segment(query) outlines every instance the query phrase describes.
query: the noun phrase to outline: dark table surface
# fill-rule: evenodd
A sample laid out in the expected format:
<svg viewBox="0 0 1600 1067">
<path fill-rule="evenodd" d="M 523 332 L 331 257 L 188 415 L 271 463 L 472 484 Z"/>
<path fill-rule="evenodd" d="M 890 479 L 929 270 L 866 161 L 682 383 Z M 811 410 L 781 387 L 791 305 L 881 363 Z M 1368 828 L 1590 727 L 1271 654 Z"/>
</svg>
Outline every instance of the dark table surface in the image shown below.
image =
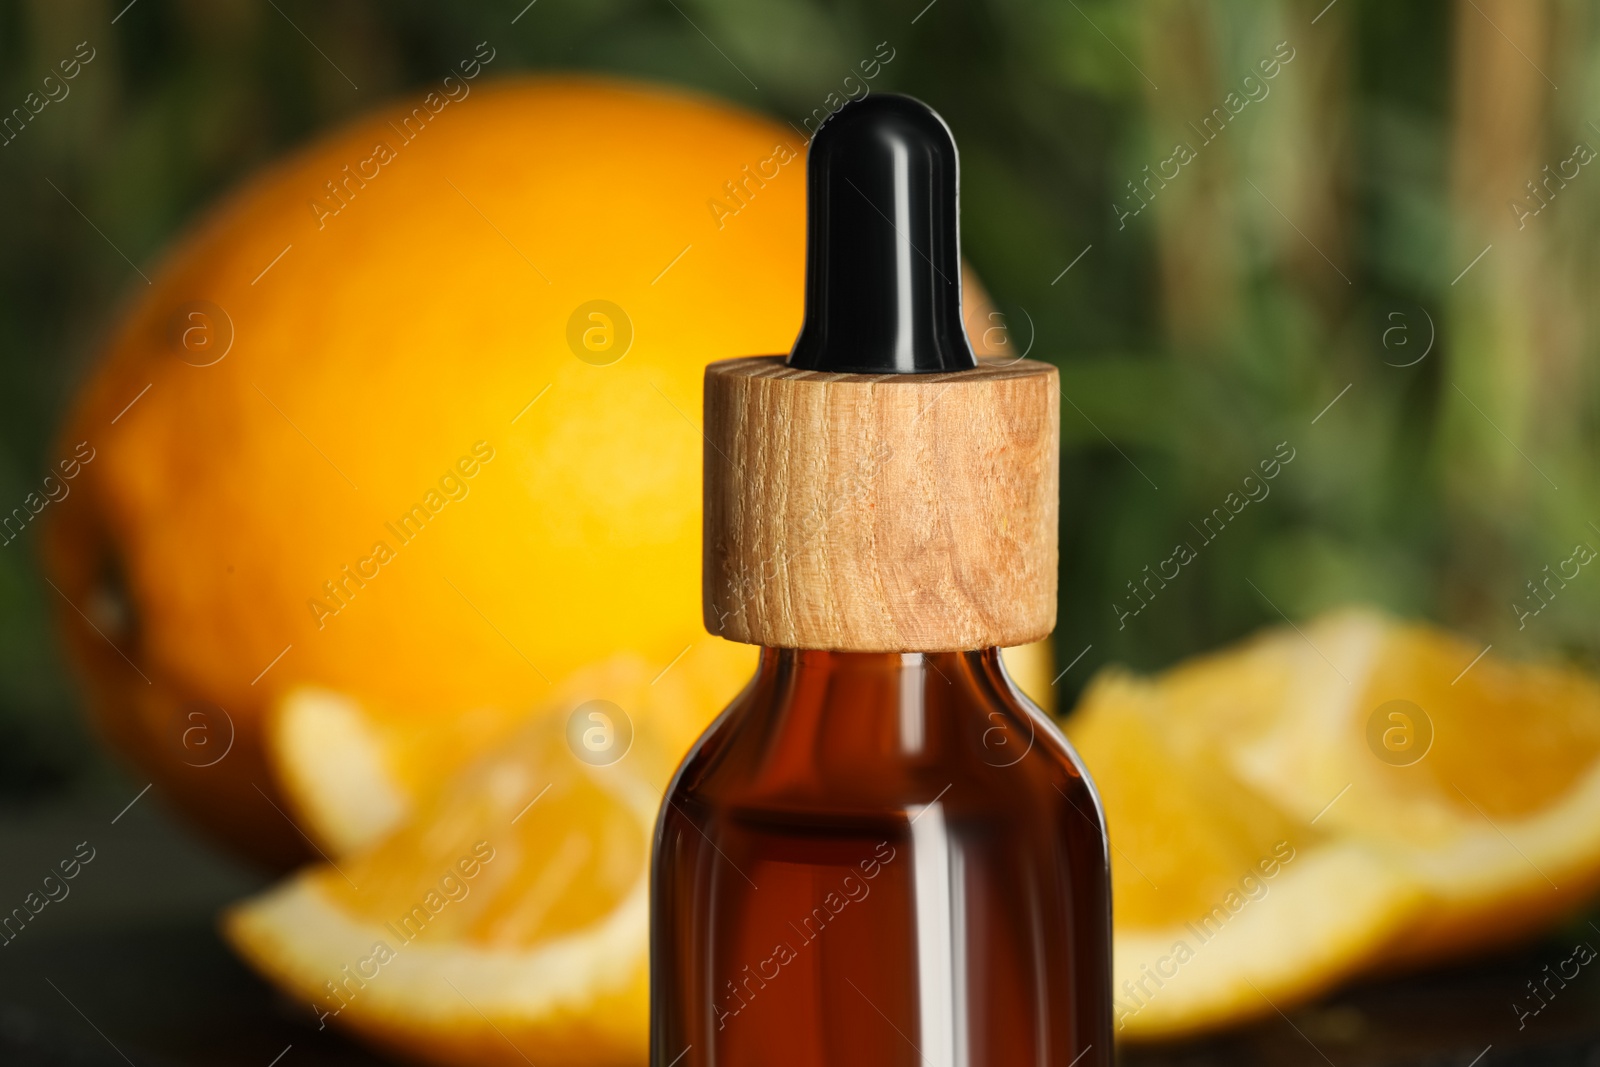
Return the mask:
<svg viewBox="0 0 1600 1067">
<path fill-rule="evenodd" d="M 119 815 L 143 782 L 30 809 L 0 812 L 0 911 L 18 905 L 52 867 L 85 840 L 96 850 L 64 899 L 49 905 L 14 939 L 0 948 L 0 1066 L 15 1067 L 298 1067 L 383 1065 L 390 1061 L 318 1026 L 308 1007 L 281 997 L 235 959 L 214 931 L 217 909 L 265 884 L 261 878 L 223 858 L 187 833 L 147 794 Z M 1526 985 L 1569 956 L 1578 940 L 1600 947 L 1600 931 L 1581 920 L 1535 946 L 1465 966 L 1366 984 L 1329 999 L 1209 1040 L 1181 1045 L 1124 1049 L 1119 1060 L 1128 1067 L 1207 1067 L 1211 1065 L 1330 1064 L 1336 1067 L 1505 1067 L 1536 1064 L 1600 1066 L 1600 960 L 1587 966 L 1519 1028 L 1518 1009 L 1534 1005 Z"/>
</svg>

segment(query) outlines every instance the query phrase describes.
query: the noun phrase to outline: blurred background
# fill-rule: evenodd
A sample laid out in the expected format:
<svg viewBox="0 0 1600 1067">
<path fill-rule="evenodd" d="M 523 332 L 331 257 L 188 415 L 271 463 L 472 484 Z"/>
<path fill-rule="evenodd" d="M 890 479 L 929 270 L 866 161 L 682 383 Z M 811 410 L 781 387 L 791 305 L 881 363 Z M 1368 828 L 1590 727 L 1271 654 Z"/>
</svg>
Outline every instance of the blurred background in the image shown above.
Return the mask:
<svg viewBox="0 0 1600 1067">
<path fill-rule="evenodd" d="M 964 252 L 994 299 L 1001 342 L 1058 365 L 1063 375 L 1062 592 L 1056 650 L 1063 710 L 1098 666 L 1115 661 L 1150 670 L 1278 621 L 1355 599 L 1442 622 L 1507 652 L 1550 650 L 1593 663 L 1600 582 L 1576 582 L 1532 619 L 1527 582 L 1586 542 L 1599 547 L 1595 286 L 1600 180 L 1589 173 L 1600 133 L 1600 9 L 1577 0 L 1175 2 L 902 0 L 656 0 L 399 2 L 270 0 L 0 1 L 0 114 L 20 103 L 81 40 L 95 53 L 65 100 L 0 151 L 0 499 L 21 500 L 53 460 L 52 435 L 122 304 L 200 209 L 275 157 L 394 94 L 428 84 L 492 31 L 498 53 L 490 78 L 516 70 L 593 70 L 693 87 L 799 125 L 859 59 L 886 41 L 895 53 L 874 87 L 919 95 L 946 117 L 962 150 Z M 15 827 L 65 819 L 71 804 L 131 796 L 127 778 L 95 743 L 52 629 L 53 606 L 31 531 L 0 549 L 0 786 L 12 859 L 28 847 Z M 175 884 L 152 874 L 149 912 L 175 915 L 252 887 L 259 878 L 167 831 L 159 813 L 134 810 L 136 849 L 196 873 Z M 1262 460 L 1290 455 L 1264 498 L 1225 525 L 1200 528 Z M 1132 586 L 1183 542 L 1203 547 L 1147 613 Z M 213 967 L 242 982 L 217 955 L 184 970 L 192 987 Z"/>
</svg>

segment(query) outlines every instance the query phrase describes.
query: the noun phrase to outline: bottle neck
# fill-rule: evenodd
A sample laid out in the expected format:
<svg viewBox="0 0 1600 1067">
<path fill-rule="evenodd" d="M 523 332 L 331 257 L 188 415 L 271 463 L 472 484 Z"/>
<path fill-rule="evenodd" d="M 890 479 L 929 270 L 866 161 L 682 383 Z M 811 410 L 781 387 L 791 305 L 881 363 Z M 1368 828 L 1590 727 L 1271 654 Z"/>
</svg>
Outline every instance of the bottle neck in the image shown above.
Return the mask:
<svg viewBox="0 0 1600 1067">
<path fill-rule="evenodd" d="M 831 651 L 762 647 L 757 682 L 770 681 L 776 694 L 789 700 L 819 698 L 896 708 L 922 694 L 939 693 L 946 697 L 983 697 L 996 689 L 1011 690 L 998 648 L 936 653 L 887 653 Z"/>
<path fill-rule="evenodd" d="M 886 665 L 899 669 L 935 662 L 941 663 L 952 660 L 974 657 L 999 660 L 1000 650 L 994 647 L 953 652 L 926 653 L 858 652 L 762 647 L 760 651 L 763 668 L 769 662 L 786 661 L 809 670 L 840 671 L 879 669 Z"/>
<path fill-rule="evenodd" d="M 865 773 L 902 761 L 972 756 L 993 763 L 996 755 L 988 750 L 1016 734 L 1016 746 L 1028 744 L 1032 727 L 1025 723 L 1027 703 L 1007 679 L 998 648 L 939 653 L 869 653 L 763 648 L 756 679 L 737 703 L 734 746 L 766 775 L 806 777 L 820 770 L 842 774 Z"/>
</svg>

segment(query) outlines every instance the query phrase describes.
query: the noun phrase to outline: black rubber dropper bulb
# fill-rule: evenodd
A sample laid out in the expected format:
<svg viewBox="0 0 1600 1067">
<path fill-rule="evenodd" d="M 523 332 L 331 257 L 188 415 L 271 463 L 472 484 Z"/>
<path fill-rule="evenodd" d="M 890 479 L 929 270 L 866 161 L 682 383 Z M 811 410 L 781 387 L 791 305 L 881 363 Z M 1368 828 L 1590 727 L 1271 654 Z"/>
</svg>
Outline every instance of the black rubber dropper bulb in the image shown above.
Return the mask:
<svg viewBox="0 0 1600 1067">
<path fill-rule="evenodd" d="M 787 364 L 800 369 L 855 373 L 926 373 L 977 368 L 962 319 L 958 152 L 943 118 L 922 102 L 903 95 L 875 94 L 849 104 L 822 124 L 811 142 L 808 164 L 808 222 L 805 318 Z"/>
</svg>

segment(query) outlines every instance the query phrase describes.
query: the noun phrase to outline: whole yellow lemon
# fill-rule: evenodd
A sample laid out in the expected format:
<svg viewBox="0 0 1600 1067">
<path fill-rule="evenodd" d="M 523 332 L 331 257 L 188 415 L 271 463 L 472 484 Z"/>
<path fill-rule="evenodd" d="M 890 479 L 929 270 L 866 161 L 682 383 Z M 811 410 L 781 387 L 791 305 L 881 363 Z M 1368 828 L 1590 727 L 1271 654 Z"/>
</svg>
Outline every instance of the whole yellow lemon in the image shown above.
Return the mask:
<svg viewBox="0 0 1600 1067">
<path fill-rule="evenodd" d="M 288 863 L 307 848 L 282 811 L 258 746 L 260 713 L 286 685 L 307 682 L 362 696 L 397 713 L 443 715 L 485 704 L 530 703 L 578 666 L 623 650 L 666 664 L 700 639 L 701 368 L 712 359 L 787 350 L 800 323 L 804 250 L 804 140 L 795 130 L 709 99 L 640 85 L 571 77 L 490 82 L 460 74 L 342 129 L 249 182 L 175 247 L 123 319 L 64 430 L 64 457 L 85 441 L 69 497 L 51 508 L 47 571 L 76 610 L 61 611 L 103 728 L 195 819 L 265 860 Z"/>
</svg>

